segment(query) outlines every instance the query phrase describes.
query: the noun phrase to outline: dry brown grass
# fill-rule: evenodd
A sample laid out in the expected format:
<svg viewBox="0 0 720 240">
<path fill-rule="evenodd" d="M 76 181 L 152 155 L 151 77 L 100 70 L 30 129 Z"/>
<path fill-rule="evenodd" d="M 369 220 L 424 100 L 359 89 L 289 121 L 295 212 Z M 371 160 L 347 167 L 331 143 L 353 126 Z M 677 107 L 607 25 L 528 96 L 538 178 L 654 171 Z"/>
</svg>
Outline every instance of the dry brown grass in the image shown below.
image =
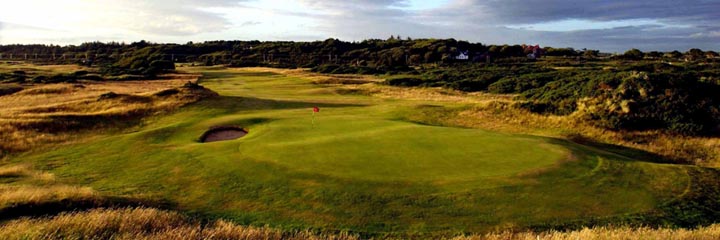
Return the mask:
<svg viewBox="0 0 720 240">
<path fill-rule="evenodd" d="M 454 240 L 533 240 L 541 239 L 544 240 L 575 240 L 579 239 L 586 240 L 632 240 L 636 239 L 679 240 L 709 240 L 720 239 L 720 224 L 713 225 L 696 229 L 658 229 L 643 227 L 639 228 L 619 227 L 614 228 L 612 227 L 586 228 L 580 230 L 565 232 L 554 231 L 537 233 L 533 232 L 513 233 L 509 232 L 505 233 L 494 233 L 483 235 L 466 236 L 454 238 Z"/>
<path fill-rule="evenodd" d="M 421 101 L 448 102 L 459 103 L 482 104 L 486 104 L 492 102 L 512 102 L 514 95 L 493 94 L 477 92 L 473 93 L 468 93 L 456 90 L 440 88 L 406 88 L 378 85 L 364 85 L 362 86 L 351 86 L 346 88 L 353 89 L 360 89 L 373 96 L 382 98 L 393 99 L 399 99 Z"/>
<path fill-rule="evenodd" d="M 95 191 L 88 187 L 82 187 L 63 185 L 40 186 L 26 185 L 11 186 L 7 185 L 0 185 L 0 209 L 20 205 L 35 205 L 44 203 L 66 201 L 84 201 L 95 200 L 99 198 L 99 196 Z"/>
<path fill-rule="evenodd" d="M 200 75 L 182 74 L 165 75 L 168 80 L 106 82 L 85 81 L 75 84 L 62 83 L 58 84 L 45 84 L 26 86 L 24 90 L 13 94 L 0 97 L 0 157 L 5 153 L 26 151 L 47 144 L 66 142 L 72 142 L 74 136 L 79 136 L 78 131 L 102 127 L 112 127 L 115 122 L 129 122 L 138 120 L 142 117 L 170 111 L 189 103 L 194 102 L 208 95 L 191 89 L 180 88 L 184 83 L 196 81 Z M 156 94 L 168 89 L 181 89 L 177 94 Z M 112 93 L 116 94 L 111 97 L 101 97 L 103 94 Z"/>
<path fill-rule="evenodd" d="M 0 178 L 23 178 L 21 177 L 29 178 L 43 182 L 53 182 L 55 179 L 54 175 L 50 173 L 40 171 L 32 170 L 30 166 L 26 164 L 20 165 L 0 166 Z"/>
<path fill-rule="evenodd" d="M 65 213 L 52 217 L 33 219 L 26 218 L 10 221 L 0 226 L 0 239 L 326 239 L 358 239 L 350 234 L 327 235 L 320 235 L 305 231 L 289 233 L 265 227 L 246 227 L 219 220 L 204 225 L 195 220 L 174 212 L 145 208 L 125 208 L 123 209 L 96 209 L 84 212 Z"/>
<path fill-rule="evenodd" d="M 338 239 L 360 239 L 352 234 L 318 234 L 306 231 L 292 232 L 283 231 L 266 227 L 256 227 L 242 226 L 221 220 L 203 224 L 196 220 L 175 212 L 146 208 L 124 208 L 120 209 L 95 209 L 87 211 L 64 213 L 53 217 L 35 218 L 23 218 L 10 221 L 0 225 L 0 239 Z M 453 240 L 508 240 L 512 239 L 523 240 L 545 239 L 550 240 L 570 240 L 581 239 L 585 240 L 606 239 L 614 240 L 647 239 L 668 239 L 677 240 L 686 239 L 701 240 L 720 239 L 720 224 L 694 229 L 660 229 L 644 227 L 637 228 L 623 227 L 608 227 L 586 228 L 574 231 L 522 232 L 507 232 L 455 237 Z"/>
<path fill-rule="evenodd" d="M 95 69 L 77 65 L 38 65 L 26 62 L 10 61 L 12 62 L 4 62 L 0 64 L 0 72 L 24 71 L 31 74 L 33 73 L 56 74 L 63 74 L 72 73 L 78 71 L 91 71 Z"/>
<path fill-rule="evenodd" d="M 0 184 L 0 211 L 19 205 L 31 205 L 35 206 L 45 203 L 58 202 L 89 201 L 102 199 L 98 193 L 90 188 L 73 186 L 57 183 L 53 174 L 42 171 L 33 170 L 29 165 L 25 164 L 13 165 L 0 166 L 0 178 L 10 178 L 12 181 L 6 184 Z"/>
</svg>

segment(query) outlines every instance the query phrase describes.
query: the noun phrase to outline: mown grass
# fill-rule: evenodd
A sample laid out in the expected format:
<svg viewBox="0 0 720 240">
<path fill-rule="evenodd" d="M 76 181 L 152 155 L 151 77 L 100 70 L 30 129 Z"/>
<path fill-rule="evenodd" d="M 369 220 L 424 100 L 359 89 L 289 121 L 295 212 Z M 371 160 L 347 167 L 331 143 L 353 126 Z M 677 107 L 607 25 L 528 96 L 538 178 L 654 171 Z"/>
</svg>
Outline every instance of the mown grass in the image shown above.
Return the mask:
<svg viewBox="0 0 720 240">
<path fill-rule="evenodd" d="M 0 223 L 0 239 L 359 239 L 357 235 L 345 232 L 330 234 L 311 231 L 290 231 L 264 227 L 241 226 L 224 220 L 205 221 L 175 212 L 143 207 L 122 207 L 118 208 L 92 208 L 86 211 L 77 211 L 61 212 L 57 215 L 34 217 L 24 217 Z M 624 227 L 605 227 L 587 228 L 571 231 L 523 232 L 505 232 L 463 236 L 452 238 L 457 240 L 474 239 L 646 239 L 714 239 L 720 236 L 717 224 L 695 229 L 660 229 L 645 227 L 634 228 Z M 92 189 L 66 186 L 40 187 L 28 192 L 29 185 L 8 191 L 4 182 L 1 206 L 20 202 L 37 206 L 39 202 L 66 201 L 70 198 L 99 198 Z M 0 178 L 13 178 L 14 182 L 25 184 L 52 184 L 55 180 L 52 174 L 31 169 L 28 165 L 0 166 Z M 15 196 L 25 195 L 9 202 L 8 193 Z M 4 211 L 8 208 L 3 206 L 0 210 Z M 7 218 L 7 213 L 1 215 Z M 44 194 L 37 194 L 38 190 Z"/>
<path fill-rule="evenodd" d="M 662 208 L 671 202 L 695 201 L 685 199 L 687 189 L 695 183 L 688 166 L 660 164 L 650 159 L 628 157 L 625 151 L 610 151 L 561 139 L 417 124 L 447 125 L 446 108 L 456 113 L 475 105 L 498 101 L 509 102 L 509 97 L 477 94 L 466 96 L 451 92 L 431 93 L 426 89 L 413 92 L 369 85 L 351 87 L 313 83 L 313 79 L 287 72 L 198 68 L 185 69 L 203 73 L 202 84 L 222 95 L 190 105 L 171 115 L 157 117 L 134 132 L 98 137 L 75 145 L 44 152 L 35 152 L 12 158 L 13 162 L 30 163 L 53 173 L 65 183 L 91 187 L 102 195 L 133 196 L 172 202 L 178 210 L 211 218 L 223 218 L 236 223 L 294 231 L 311 228 L 329 232 L 348 231 L 366 236 L 452 236 L 462 233 L 471 233 L 599 224 L 608 223 L 591 219 L 606 219 L 638 223 L 645 222 L 638 216 L 654 215 L 653 225 L 684 225 Z M 222 125 L 243 126 L 251 132 L 239 140 L 202 144 L 197 139 L 209 128 Z M 321 107 L 314 128 L 311 123 L 313 105 Z M 342 89 L 356 89 L 364 94 L 342 94 Z M 686 224 L 698 223 L 692 217 Z"/>
</svg>

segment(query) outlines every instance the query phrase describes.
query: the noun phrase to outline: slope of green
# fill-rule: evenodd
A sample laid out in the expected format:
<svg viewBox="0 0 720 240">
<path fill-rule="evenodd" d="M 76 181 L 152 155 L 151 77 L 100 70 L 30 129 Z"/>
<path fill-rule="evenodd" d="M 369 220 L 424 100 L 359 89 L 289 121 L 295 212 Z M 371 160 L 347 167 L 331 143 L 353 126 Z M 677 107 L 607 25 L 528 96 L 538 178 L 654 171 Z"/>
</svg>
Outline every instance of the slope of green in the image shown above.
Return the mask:
<svg viewBox="0 0 720 240">
<path fill-rule="evenodd" d="M 594 218 L 623 216 L 647 212 L 681 196 L 690 183 L 685 167 L 636 161 L 619 155 L 557 139 L 497 133 L 479 130 L 423 125 L 402 121 L 404 113 L 430 102 L 385 100 L 368 96 L 335 94 L 332 86 L 311 84 L 310 80 L 272 73 L 238 69 L 193 68 L 185 70 L 204 72 L 203 85 L 220 93 L 221 97 L 202 101 L 171 115 L 155 118 L 136 132 L 106 137 L 73 146 L 25 154 L 12 160 L 19 162 L 30 162 L 53 173 L 68 183 L 90 186 L 103 194 L 169 200 L 182 210 L 207 216 L 224 217 L 243 224 L 267 225 L 284 228 L 315 228 L 325 230 L 343 230 L 371 234 L 433 234 L 486 231 L 505 228 L 524 227 Z M 250 130 L 243 139 L 201 144 L 198 139 L 206 129 L 219 125 L 240 125 Z M 312 106 L 321 107 L 312 126 Z M 458 106 L 450 103 L 431 103 L 451 107 Z"/>
</svg>

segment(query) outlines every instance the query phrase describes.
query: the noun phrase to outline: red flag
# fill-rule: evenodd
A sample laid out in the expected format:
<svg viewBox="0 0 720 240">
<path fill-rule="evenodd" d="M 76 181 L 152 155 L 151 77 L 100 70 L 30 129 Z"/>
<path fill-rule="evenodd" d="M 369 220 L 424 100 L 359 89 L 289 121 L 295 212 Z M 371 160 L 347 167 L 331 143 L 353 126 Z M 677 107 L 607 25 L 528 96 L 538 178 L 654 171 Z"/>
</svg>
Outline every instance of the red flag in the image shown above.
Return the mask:
<svg viewBox="0 0 720 240">
<path fill-rule="evenodd" d="M 317 113 L 318 112 L 320 111 L 319 107 L 313 107 L 313 112 Z"/>
</svg>

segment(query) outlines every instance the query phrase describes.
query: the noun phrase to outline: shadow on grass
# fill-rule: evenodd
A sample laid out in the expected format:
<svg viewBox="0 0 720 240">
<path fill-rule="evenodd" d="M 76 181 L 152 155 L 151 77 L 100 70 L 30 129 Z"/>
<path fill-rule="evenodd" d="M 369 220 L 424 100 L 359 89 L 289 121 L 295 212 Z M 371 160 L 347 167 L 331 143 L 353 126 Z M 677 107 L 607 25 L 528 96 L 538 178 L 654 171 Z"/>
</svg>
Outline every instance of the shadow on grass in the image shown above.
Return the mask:
<svg viewBox="0 0 720 240">
<path fill-rule="evenodd" d="M 33 130 L 38 132 L 47 133 L 74 132 L 74 131 L 87 130 L 112 127 L 119 128 L 125 128 L 137 125 L 141 122 L 143 117 L 147 116 L 150 113 L 139 111 L 133 111 L 128 113 L 116 114 L 95 114 L 91 115 L 75 114 L 71 114 L 51 116 L 47 119 L 40 121 L 17 124 L 16 127 L 23 130 Z"/>
<path fill-rule="evenodd" d="M 686 164 L 688 163 L 675 161 L 654 153 L 642 150 L 618 145 L 598 142 L 594 140 L 578 134 L 574 134 L 567 136 L 568 140 L 558 139 L 552 139 L 552 143 L 558 144 L 570 148 L 569 144 L 577 144 L 593 148 L 600 152 L 599 154 L 608 153 L 621 156 L 636 161 L 669 164 Z"/>
<path fill-rule="evenodd" d="M 558 219 L 539 224 L 530 225 L 526 228 L 538 231 L 557 230 L 561 231 L 581 229 L 585 227 L 610 226 L 648 227 L 694 228 L 711 225 L 720 222 L 720 182 L 716 181 L 720 174 L 720 170 L 708 168 L 688 168 L 688 175 L 693 183 L 686 193 L 680 197 L 671 201 L 661 204 L 656 208 L 647 212 L 623 214 L 619 215 L 600 217 L 592 217 L 570 220 L 564 220 Z"/>
<path fill-rule="evenodd" d="M 312 109 L 313 107 L 326 108 L 358 107 L 363 107 L 368 105 L 356 104 L 346 104 L 330 103 L 314 102 L 292 101 L 266 99 L 247 97 L 224 96 L 219 96 L 200 101 L 191 105 L 193 107 L 208 109 L 224 110 L 228 112 L 259 110 L 276 110 L 299 109 L 305 108 Z"/>
<path fill-rule="evenodd" d="M 270 72 L 204 72 L 202 77 L 200 78 L 199 83 L 208 80 L 220 80 L 241 77 L 266 77 L 281 76 L 281 74 Z"/>
<path fill-rule="evenodd" d="M 57 215 L 64 212 L 82 211 L 97 208 L 116 208 L 139 207 L 148 207 L 166 210 L 176 209 L 176 204 L 166 201 L 147 200 L 118 197 L 102 197 L 98 198 L 62 199 L 63 200 L 29 203 L 23 203 L 12 205 L 8 207 L 0 208 L 0 222 L 11 220 L 23 217 L 37 217 L 42 216 Z"/>
</svg>

